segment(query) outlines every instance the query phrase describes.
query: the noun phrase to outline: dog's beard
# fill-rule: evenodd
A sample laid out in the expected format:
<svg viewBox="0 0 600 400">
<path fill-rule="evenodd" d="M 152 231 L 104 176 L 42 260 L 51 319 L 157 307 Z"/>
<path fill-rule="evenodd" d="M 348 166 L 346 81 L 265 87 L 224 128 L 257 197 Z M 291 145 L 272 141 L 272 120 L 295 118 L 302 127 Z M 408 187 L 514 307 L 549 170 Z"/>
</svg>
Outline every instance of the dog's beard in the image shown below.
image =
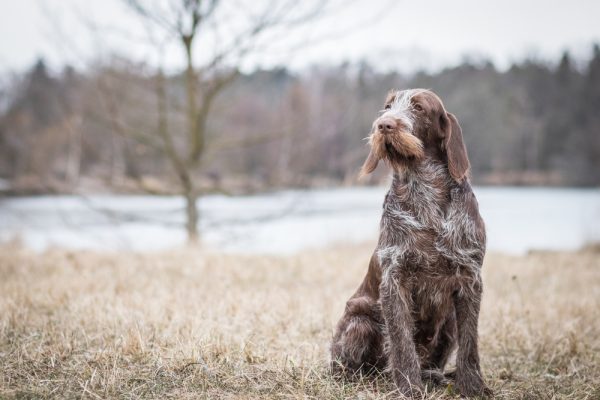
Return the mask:
<svg viewBox="0 0 600 400">
<path fill-rule="evenodd" d="M 369 137 L 369 143 L 371 147 L 370 153 L 361 170 L 361 175 L 365 175 L 373 171 L 376 167 L 379 160 L 383 160 L 394 169 L 401 169 L 411 161 L 422 159 L 424 156 L 423 144 L 421 140 L 412 134 L 407 132 L 399 132 L 392 134 L 384 135 L 374 131 Z"/>
</svg>

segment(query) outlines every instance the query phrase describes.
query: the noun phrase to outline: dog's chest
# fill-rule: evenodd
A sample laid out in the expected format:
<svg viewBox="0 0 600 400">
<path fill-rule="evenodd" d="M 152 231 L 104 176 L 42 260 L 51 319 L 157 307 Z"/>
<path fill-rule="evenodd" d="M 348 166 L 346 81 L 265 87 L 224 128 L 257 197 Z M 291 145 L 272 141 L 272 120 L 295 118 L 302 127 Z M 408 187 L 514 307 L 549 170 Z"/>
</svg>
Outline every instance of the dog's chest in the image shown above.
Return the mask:
<svg viewBox="0 0 600 400">
<path fill-rule="evenodd" d="M 459 187 L 455 187 L 434 169 L 432 173 L 420 175 L 411 179 L 395 182 L 386 198 L 381 224 L 380 257 L 391 257 L 391 265 L 404 265 L 405 268 L 412 268 L 429 276 L 465 273 L 458 266 L 472 266 L 476 268 L 477 259 L 482 251 L 482 245 L 476 236 L 476 222 L 472 214 L 467 211 L 465 196 L 473 193 L 466 193 Z"/>
</svg>

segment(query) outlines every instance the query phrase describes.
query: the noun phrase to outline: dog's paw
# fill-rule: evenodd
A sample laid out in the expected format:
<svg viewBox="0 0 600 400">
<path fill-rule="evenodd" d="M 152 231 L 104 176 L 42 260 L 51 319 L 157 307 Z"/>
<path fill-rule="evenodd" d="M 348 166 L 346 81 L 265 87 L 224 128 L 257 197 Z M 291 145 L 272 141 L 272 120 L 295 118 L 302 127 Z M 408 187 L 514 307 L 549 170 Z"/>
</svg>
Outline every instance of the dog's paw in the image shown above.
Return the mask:
<svg viewBox="0 0 600 400">
<path fill-rule="evenodd" d="M 466 397 L 480 397 L 485 398 L 493 396 L 493 391 L 480 379 L 463 380 L 457 379 L 455 383 L 455 387 L 457 392 Z"/>
<path fill-rule="evenodd" d="M 431 384 L 435 386 L 446 386 L 451 383 L 449 379 L 438 369 L 426 369 L 421 371 L 421 375 L 423 382 L 427 384 L 427 383 Z"/>
<path fill-rule="evenodd" d="M 456 370 L 454 370 L 450 371 L 444 372 L 444 376 L 446 379 L 454 381 L 456 378 Z"/>
<path fill-rule="evenodd" d="M 404 387 L 398 387 L 398 389 L 401 395 L 400 398 L 405 399 L 414 400 L 418 400 L 423 399 L 425 391 L 423 387 L 414 385 L 410 386 Z"/>
</svg>

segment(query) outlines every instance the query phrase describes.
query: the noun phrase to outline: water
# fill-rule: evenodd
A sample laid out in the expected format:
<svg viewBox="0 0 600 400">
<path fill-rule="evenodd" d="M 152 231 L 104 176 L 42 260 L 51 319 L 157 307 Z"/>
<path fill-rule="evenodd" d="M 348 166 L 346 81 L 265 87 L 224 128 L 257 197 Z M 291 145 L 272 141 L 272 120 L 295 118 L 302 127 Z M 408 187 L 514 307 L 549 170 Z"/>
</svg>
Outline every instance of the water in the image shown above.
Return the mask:
<svg viewBox="0 0 600 400">
<path fill-rule="evenodd" d="M 386 188 L 360 188 L 303 191 L 288 191 L 252 196 L 228 197 L 215 195 L 202 198 L 199 202 L 201 213 L 201 230 L 204 243 L 218 249 L 231 252 L 289 254 L 308 248 L 320 247 L 336 243 L 351 243 L 376 240 L 382 203 Z M 28 247 L 39 250 L 52 246 L 103 250 L 159 250 L 185 244 L 183 201 L 177 197 L 96 195 L 90 197 L 52 196 L 0 199 L 0 240 L 5 241 L 18 236 Z M 600 241 L 600 189 L 502 188 L 475 188 L 488 233 L 488 249 L 513 253 L 522 253 L 531 249 L 575 249 L 589 242 Z"/>
</svg>

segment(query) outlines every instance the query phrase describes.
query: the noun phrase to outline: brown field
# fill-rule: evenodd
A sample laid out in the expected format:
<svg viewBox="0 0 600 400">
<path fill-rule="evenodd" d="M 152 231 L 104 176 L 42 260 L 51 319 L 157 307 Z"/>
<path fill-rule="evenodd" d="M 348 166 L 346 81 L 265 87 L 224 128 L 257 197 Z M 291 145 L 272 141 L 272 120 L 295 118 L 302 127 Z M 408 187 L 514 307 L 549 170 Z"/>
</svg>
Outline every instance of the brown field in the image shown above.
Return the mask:
<svg viewBox="0 0 600 400">
<path fill-rule="evenodd" d="M 293 257 L 233 256 L 195 250 L 180 250 L 152 255 L 108 254 L 55 250 L 37 254 L 16 246 L 0 247 L 0 398 L 337 398 L 397 398 L 388 376 L 350 383 L 333 380 L 327 372 L 328 342 L 346 300 L 362 278 L 372 246 L 366 245 L 307 252 Z M 523 257 L 489 254 L 484 265 L 485 292 L 480 327 L 482 367 L 487 380 L 499 399 L 600 399 L 600 252 L 597 248 L 573 253 L 534 253 Z M 451 388 L 428 390 L 427 399 L 456 397 Z"/>
</svg>

